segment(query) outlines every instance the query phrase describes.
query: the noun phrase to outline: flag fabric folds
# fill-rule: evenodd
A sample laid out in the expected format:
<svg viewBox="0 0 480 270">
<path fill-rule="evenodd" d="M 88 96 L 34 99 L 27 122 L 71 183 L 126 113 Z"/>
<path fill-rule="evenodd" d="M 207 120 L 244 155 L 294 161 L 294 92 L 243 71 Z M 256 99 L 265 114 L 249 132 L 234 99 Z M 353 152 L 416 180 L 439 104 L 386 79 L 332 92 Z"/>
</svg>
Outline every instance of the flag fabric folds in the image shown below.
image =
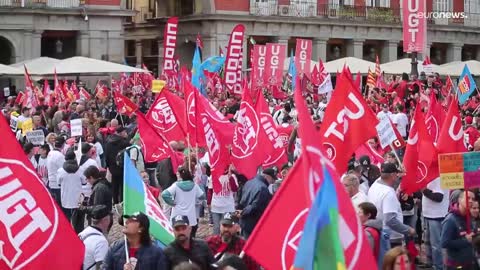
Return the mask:
<svg viewBox="0 0 480 270">
<path fill-rule="evenodd" d="M 164 246 L 166 246 L 174 240 L 173 230 L 168 219 L 164 214 L 161 208 L 158 204 L 155 198 L 145 185 L 139 173 L 131 161 L 127 154 L 124 155 L 124 187 L 123 191 L 124 201 L 123 215 L 131 215 L 137 212 L 142 212 L 148 216 L 150 223 L 150 234 Z"/>
<path fill-rule="evenodd" d="M 474 79 L 473 78 L 467 65 L 465 65 L 463 70 L 459 78 L 459 81 L 457 89 L 458 99 L 460 105 L 464 104 L 475 90 L 476 88 L 476 84 Z"/>
</svg>

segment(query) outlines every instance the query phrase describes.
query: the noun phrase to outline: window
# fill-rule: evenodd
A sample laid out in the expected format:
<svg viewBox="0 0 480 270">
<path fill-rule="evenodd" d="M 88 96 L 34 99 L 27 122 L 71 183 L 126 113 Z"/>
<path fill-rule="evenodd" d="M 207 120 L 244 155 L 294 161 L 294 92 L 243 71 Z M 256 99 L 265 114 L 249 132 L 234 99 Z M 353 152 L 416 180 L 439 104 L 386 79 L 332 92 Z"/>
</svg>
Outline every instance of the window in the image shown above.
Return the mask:
<svg viewBox="0 0 480 270">
<path fill-rule="evenodd" d="M 434 9 L 435 11 L 439 11 L 443 12 L 446 11 L 450 11 L 450 9 L 452 6 L 451 0 L 436 0 L 435 4 L 434 5 Z"/>
<path fill-rule="evenodd" d="M 366 6 L 371 7 L 390 7 L 390 0 L 366 0 Z"/>
</svg>

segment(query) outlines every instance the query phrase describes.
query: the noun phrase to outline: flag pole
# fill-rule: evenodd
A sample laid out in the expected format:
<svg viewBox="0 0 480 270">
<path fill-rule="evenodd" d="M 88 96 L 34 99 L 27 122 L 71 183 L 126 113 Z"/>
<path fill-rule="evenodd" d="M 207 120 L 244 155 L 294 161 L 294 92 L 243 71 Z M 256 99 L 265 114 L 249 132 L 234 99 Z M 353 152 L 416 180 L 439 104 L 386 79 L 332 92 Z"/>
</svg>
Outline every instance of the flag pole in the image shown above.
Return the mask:
<svg viewBox="0 0 480 270">
<path fill-rule="evenodd" d="M 403 170 L 405 169 L 402 162 L 399 157 L 397 153 L 394 148 L 392 143 L 389 144 L 389 145 L 397 160 L 398 161 L 401 168 Z"/>
<path fill-rule="evenodd" d="M 125 247 L 126 262 L 129 263 L 130 263 L 130 260 L 128 252 L 128 243 L 126 235 L 124 235 Z"/>
</svg>

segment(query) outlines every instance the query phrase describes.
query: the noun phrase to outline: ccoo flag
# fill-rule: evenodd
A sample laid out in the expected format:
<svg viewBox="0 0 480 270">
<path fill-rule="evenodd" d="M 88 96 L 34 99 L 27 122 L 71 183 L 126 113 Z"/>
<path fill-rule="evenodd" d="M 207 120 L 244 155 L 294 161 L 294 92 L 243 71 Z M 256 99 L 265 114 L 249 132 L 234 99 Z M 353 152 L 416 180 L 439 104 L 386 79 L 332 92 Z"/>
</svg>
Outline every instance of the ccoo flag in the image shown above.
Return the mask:
<svg viewBox="0 0 480 270">
<path fill-rule="evenodd" d="M 148 216 L 150 223 L 150 232 L 153 237 L 159 241 L 162 245 L 166 246 L 174 240 L 173 230 L 168 219 L 164 214 L 153 195 L 147 188 L 137 170 L 129 159 L 128 155 L 124 155 L 124 215 L 131 215 L 137 212 L 143 212 Z"/>
<path fill-rule="evenodd" d="M 473 78 L 467 65 L 465 65 L 459 79 L 459 83 L 457 88 L 458 100 L 460 105 L 464 104 L 465 103 L 476 88 L 476 84 Z"/>
<path fill-rule="evenodd" d="M 313 270 L 314 269 L 333 269 L 341 270 L 346 269 L 344 255 L 339 234 L 339 214 L 337 192 L 332 177 L 324 165 L 323 182 L 314 200 L 309 212 L 304 228 L 302 237 L 295 257 L 294 266 L 295 269 Z"/>
</svg>

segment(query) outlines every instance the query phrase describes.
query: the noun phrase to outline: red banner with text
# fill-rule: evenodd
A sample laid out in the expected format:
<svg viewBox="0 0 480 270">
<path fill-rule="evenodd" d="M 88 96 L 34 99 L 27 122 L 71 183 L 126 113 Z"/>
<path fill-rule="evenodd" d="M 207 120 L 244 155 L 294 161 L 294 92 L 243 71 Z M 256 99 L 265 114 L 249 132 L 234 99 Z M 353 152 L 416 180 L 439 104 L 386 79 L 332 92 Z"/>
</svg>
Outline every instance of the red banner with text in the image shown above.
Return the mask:
<svg viewBox="0 0 480 270">
<path fill-rule="evenodd" d="M 312 45 L 312 40 L 301 39 L 297 39 L 296 41 L 295 64 L 297 72 L 297 74 L 304 74 L 308 76 L 310 78 L 311 69 Z"/>
<path fill-rule="evenodd" d="M 266 80 L 268 85 L 281 87 L 282 84 L 283 68 L 286 55 L 286 49 L 287 49 L 285 44 L 267 43 L 266 48 L 266 65 L 265 69 L 266 75 Z"/>
<path fill-rule="evenodd" d="M 227 49 L 227 54 L 226 56 L 224 78 L 227 89 L 230 93 L 237 95 L 241 95 L 242 91 L 242 71 L 243 45 L 245 29 L 245 26 L 241 24 L 235 26 L 231 33 L 230 38 Z"/>
<path fill-rule="evenodd" d="M 252 87 L 253 89 L 262 88 L 265 84 L 265 66 L 266 46 L 264 45 L 254 45 L 252 57 L 252 71 L 251 75 L 252 83 Z"/>
<path fill-rule="evenodd" d="M 163 69 L 163 73 L 168 76 L 175 72 L 175 52 L 177 35 L 178 25 L 178 17 L 172 17 L 168 19 L 168 20 L 165 26 L 164 33 L 164 55 L 163 53 L 164 60 Z"/>
<path fill-rule="evenodd" d="M 404 52 L 422 52 L 426 49 L 426 1 L 418 0 L 404 0 L 403 3 L 403 48 Z"/>
</svg>

